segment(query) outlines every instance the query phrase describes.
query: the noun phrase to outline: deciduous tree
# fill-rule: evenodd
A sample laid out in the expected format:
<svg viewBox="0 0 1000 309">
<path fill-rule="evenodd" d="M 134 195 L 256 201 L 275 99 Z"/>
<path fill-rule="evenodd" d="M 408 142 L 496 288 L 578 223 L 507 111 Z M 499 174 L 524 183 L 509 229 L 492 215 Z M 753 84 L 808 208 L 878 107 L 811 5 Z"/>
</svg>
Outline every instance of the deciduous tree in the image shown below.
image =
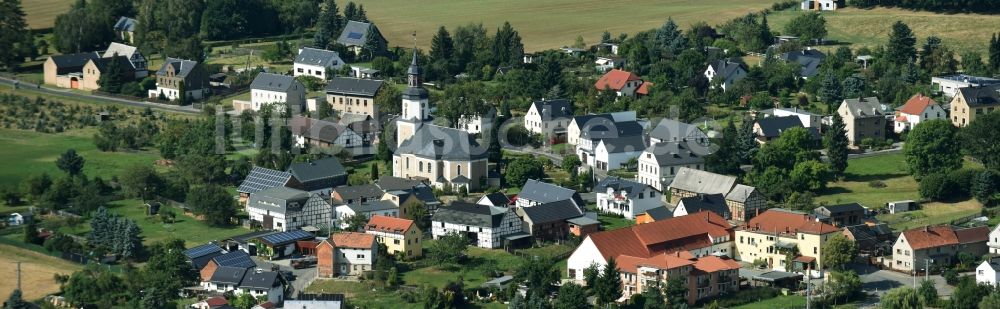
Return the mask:
<svg viewBox="0 0 1000 309">
<path fill-rule="evenodd" d="M 931 120 L 922 122 L 909 133 L 903 150 L 909 171 L 915 178 L 920 179 L 928 174 L 943 173 L 960 168 L 962 163 L 962 157 L 960 153 L 960 144 L 956 136 L 956 128 L 947 120 Z"/>
</svg>

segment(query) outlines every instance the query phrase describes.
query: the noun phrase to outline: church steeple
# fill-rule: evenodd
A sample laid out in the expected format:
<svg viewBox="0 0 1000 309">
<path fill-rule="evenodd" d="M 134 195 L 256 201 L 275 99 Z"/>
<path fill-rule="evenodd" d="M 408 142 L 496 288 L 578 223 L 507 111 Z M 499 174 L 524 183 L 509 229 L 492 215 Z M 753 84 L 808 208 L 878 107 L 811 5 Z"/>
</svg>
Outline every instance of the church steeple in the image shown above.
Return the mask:
<svg viewBox="0 0 1000 309">
<path fill-rule="evenodd" d="M 408 83 L 409 87 L 421 87 L 422 83 L 421 80 L 421 76 L 422 70 L 417 61 L 417 50 L 415 45 L 414 47 L 411 64 L 408 69 Z"/>
<path fill-rule="evenodd" d="M 416 41 L 416 35 L 414 32 L 414 45 L 411 63 L 407 71 L 408 77 L 408 87 L 402 92 L 402 113 L 397 123 L 398 127 L 397 134 L 397 141 L 402 142 L 408 138 L 426 122 L 431 120 L 429 102 L 429 93 L 422 85 L 422 69 L 418 63 L 418 59 Z"/>
</svg>

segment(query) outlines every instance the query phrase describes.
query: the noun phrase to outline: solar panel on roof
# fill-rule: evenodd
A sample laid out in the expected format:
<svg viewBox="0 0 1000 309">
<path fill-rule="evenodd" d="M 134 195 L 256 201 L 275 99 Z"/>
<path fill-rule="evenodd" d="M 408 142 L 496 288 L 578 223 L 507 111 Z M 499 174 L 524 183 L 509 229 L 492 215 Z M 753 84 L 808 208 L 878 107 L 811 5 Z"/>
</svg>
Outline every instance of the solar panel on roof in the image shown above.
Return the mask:
<svg viewBox="0 0 1000 309">
<path fill-rule="evenodd" d="M 241 251 L 235 251 L 233 252 L 219 256 L 214 259 L 219 266 L 246 267 L 255 267 L 256 265 L 245 252 Z"/>
<path fill-rule="evenodd" d="M 298 240 L 314 237 L 310 233 L 300 230 L 293 230 L 291 231 L 284 232 L 263 236 L 261 239 L 268 243 L 275 244 L 281 244 L 291 242 Z"/>
<path fill-rule="evenodd" d="M 212 253 L 221 251 L 222 249 L 218 246 L 214 244 L 205 244 L 203 245 L 197 246 L 189 249 L 185 251 L 185 255 L 189 258 L 196 258 L 204 256 Z"/>
<path fill-rule="evenodd" d="M 284 184 L 291 175 L 290 173 L 258 167 L 254 167 L 250 173 L 238 189 L 239 192 L 254 193 L 267 189 L 285 185 Z"/>
<path fill-rule="evenodd" d="M 353 39 L 361 39 L 363 35 L 362 33 L 355 32 L 351 32 L 348 34 L 348 38 Z"/>
</svg>

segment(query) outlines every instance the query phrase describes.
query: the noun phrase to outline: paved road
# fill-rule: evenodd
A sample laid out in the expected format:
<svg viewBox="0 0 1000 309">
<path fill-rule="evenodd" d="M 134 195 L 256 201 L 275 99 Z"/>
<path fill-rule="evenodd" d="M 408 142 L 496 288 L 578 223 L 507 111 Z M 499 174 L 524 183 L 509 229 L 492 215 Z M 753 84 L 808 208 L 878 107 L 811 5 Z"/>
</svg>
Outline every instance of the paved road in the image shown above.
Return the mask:
<svg viewBox="0 0 1000 309">
<path fill-rule="evenodd" d="M 886 270 L 881 270 L 873 266 L 857 264 L 851 267 L 859 276 L 862 281 L 862 287 L 864 292 L 874 296 L 873 298 L 859 306 L 863 308 L 872 307 L 877 304 L 881 297 L 889 290 L 900 287 L 917 285 L 921 284 L 925 277 L 919 276 L 915 278 L 907 274 Z M 954 287 L 948 285 L 943 277 L 939 275 L 933 275 L 928 277 L 934 283 L 940 297 L 946 298 L 951 296 L 954 291 Z"/>
<path fill-rule="evenodd" d="M 122 98 L 104 96 L 100 95 L 78 93 L 67 89 L 56 88 L 18 81 L 5 77 L 0 77 L 0 83 L 9 86 L 13 86 L 17 81 L 19 91 L 32 92 L 71 98 L 94 100 L 103 103 L 111 103 L 121 104 L 138 107 L 149 107 L 155 109 L 192 114 L 198 114 L 202 112 L 190 106 L 181 106 L 141 101 L 130 100 Z"/>
<path fill-rule="evenodd" d="M 254 257 L 259 267 L 266 269 L 270 269 L 272 265 L 278 266 L 280 271 L 285 272 L 291 272 L 293 276 L 291 278 L 287 278 L 290 284 L 289 291 L 289 298 L 297 297 L 298 293 L 302 291 L 310 285 L 317 276 L 317 271 L 315 267 L 311 267 L 303 269 L 295 269 L 290 266 L 291 259 L 285 259 L 270 261 L 258 257 Z"/>
</svg>

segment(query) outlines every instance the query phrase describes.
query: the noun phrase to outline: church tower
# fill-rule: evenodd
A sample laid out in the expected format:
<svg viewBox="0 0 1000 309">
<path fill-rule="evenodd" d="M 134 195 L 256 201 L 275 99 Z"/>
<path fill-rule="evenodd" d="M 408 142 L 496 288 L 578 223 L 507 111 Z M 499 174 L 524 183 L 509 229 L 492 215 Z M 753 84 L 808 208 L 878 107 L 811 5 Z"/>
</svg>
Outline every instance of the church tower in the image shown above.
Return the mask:
<svg viewBox="0 0 1000 309">
<path fill-rule="evenodd" d="M 408 87 L 402 94 L 402 114 L 397 121 L 397 146 L 401 145 L 402 142 L 414 135 L 417 130 L 430 120 L 430 110 L 427 90 L 423 88 L 421 79 L 422 71 L 421 67 L 417 64 L 417 51 L 415 45 L 412 60 L 407 72 L 408 76 Z"/>
</svg>

